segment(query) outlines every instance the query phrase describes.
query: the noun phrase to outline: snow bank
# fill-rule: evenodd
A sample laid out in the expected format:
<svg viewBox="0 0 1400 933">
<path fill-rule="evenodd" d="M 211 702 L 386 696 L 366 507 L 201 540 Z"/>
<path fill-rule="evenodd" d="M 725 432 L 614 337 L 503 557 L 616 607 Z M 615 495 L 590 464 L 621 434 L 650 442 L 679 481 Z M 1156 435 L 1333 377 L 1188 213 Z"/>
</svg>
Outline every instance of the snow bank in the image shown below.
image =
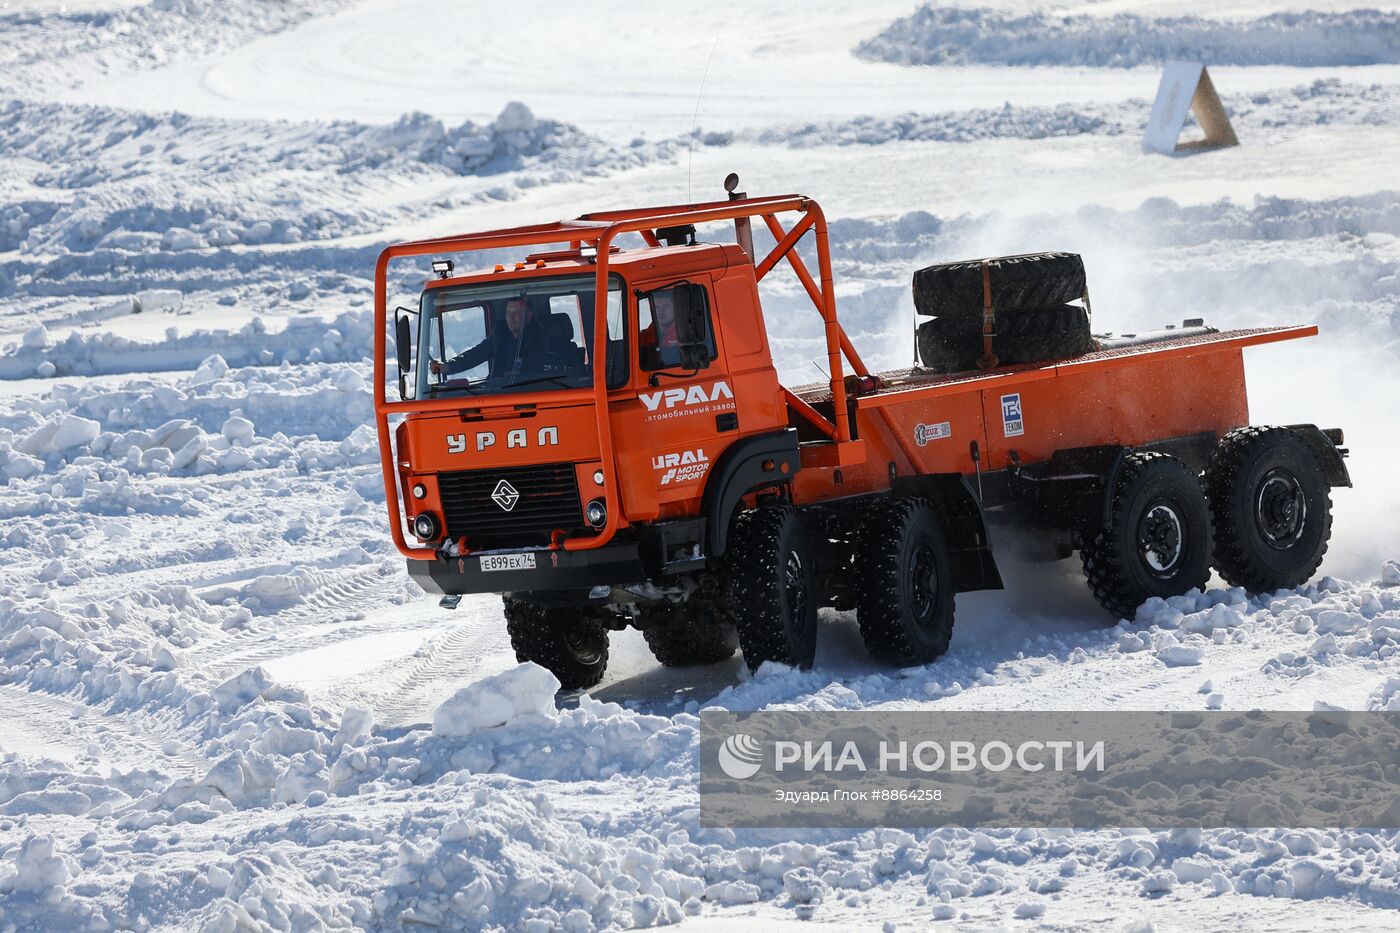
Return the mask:
<svg viewBox="0 0 1400 933">
<path fill-rule="evenodd" d="M 283 329 L 272 331 L 261 317 L 254 318 L 237 331 L 197 329 L 183 334 L 171 327 L 163 341 L 135 340 L 104 331 L 73 331 L 63 340 L 43 346 L 22 344 L 0 347 L 0 379 L 33 378 L 47 363 L 49 376 L 95 375 L 109 373 L 152 372 L 192 369 L 194 385 L 217 384 L 231 367 L 262 366 L 284 363 L 324 363 L 366 360 L 372 348 L 370 314 L 345 312 L 330 320 L 307 316 L 287 319 Z"/>
<path fill-rule="evenodd" d="M 619 148 L 564 122 L 536 117 L 522 102 L 511 102 L 495 122 L 480 124 L 469 120 L 450 128 L 429 114 L 411 113 L 386 126 L 340 121 L 325 123 L 218 119 L 175 114 L 154 115 L 106 107 L 11 100 L 0 103 L 0 151 L 42 167 L 31 176 L 38 189 L 67 189 L 63 194 L 0 207 L 0 250 L 19 248 L 29 253 L 104 250 L 115 265 L 131 254 L 162 253 L 166 259 L 242 245 L 287 244 L 381 230 L 395 221 L 421 220 L 423 205 L 368 207 L 364 195 L 367 185 L 409 185 L 436 175 L 500 176 L 500 182 L 455 192 L 450 201 L 464 205 L 511 198 L 522 188 L 580 180 L 668 158 L 682 147 L 676 139 Z M 290 172 L 298 179 L 293 191 L 285 183 Z"/>
<path fill-rule="evenodd" d="M 738 142 L 801 147 L 864 145 L 879 145 L 899 141 L 967 142 L 990 139 L 1035 139 L 1092 134 L 1110 136 L 1141 133 L 1150 112 L 1151 102 L 1137 99 L 1115 103 L 1068 105 L 1046 107 L 1005 105 L 1000 108 L 884 116 L 866 115 L 842 121 L 767 127 L 730 133 L 704 133 L 700 139 L 705 145 L 722 146 Z M 1235 126 L 1242 131 L 1318 125 L 1383 125 L 1400 119 L 1400 95 L 1385 85 L 1355 86 L 1336 79 L 1321 79 L 1308 85 L 1244 95 L 1224 95 L 1223 102 Z"/>
<path fill-rule="evenodd" d="M 523 664 L 510 671 L 480 680 L 460 690 L 434 712 L 432 723 L 434 735 L 449 737 L 466 737 L 481 729 L 511 724 L 521 717 L 532 716 L 552 717 L 556 711 L 554 697 L 560 687 L 558 679 L 548 670 L 532 662 Z"/>
<path fill-rule="evenodd" d="M 69 12 L 66 7 L 24 15 L 6 14 L 6 42 L 0 49 L 0 89 L 7 93 L 41 90 L 53 84 L 62 85 L 127 69 L 146 69 L 239 46 L 256 37 L 283 31 L 313 16 L 330 13 L 347 5 L 346 0 L 283 0 L 274 4 L 247 0 L 157 0 L 118 9 Z"/>
<path fill-rule="evenodd" d="M 1039 12 L 1022 14 L 986 8 L 936 7 L 928 4 L 857 45 L 854 53 L 866 59 L 906 65 L 989 64 L 1129 67 L 1181 58 L 1217 65 L 1288 65 L 1301 66 L 1386 64 L 1400 61 L 1400 14 L 1363 9 L 1338 12 L 1284 12 L 1253 19 L 1228 21 L 1191 16 L 1151 18 L 1129 13 L 1109 16 Z"/>
</svg>

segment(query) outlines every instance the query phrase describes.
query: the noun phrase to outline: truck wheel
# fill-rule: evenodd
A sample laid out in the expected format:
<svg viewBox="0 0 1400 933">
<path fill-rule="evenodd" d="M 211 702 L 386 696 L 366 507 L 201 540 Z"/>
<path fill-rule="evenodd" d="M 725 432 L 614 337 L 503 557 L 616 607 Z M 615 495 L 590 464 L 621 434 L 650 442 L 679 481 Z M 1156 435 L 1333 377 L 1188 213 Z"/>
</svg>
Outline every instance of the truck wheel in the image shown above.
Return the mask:
<svg viewBox="0 0 1400 933">
<path fill-rule="evenodd" d="M 594 686 L 601 680 L 608 662 L 608 632 L 601 620 L 585 608 L 547 607 L 505 596 L 503 600 L 508 634 L 518 662 L 535 662 L 551 671 L 564 689 L 582 689 Z"/>
<path fill-rule="evenodd" d="M 1184 594 L 1193 588 L 1204 588 L 1210 573 L 1210 524 L 1207 504 L 1197 477 L 1178 459 L 1161 453 L 1140 451 L 1125 456 L 1113 492 L 1112 517 L 1108 528 L 1087 533 L 1081 543 L 1081 557 L 1085 574 L 1096 599 L 1117 618 L 1131 618 L 1138 606 L 1151 596 L 1166 597 Z"/>
<path fill-rule="evenodd" d="M 1213 451 L 1204 479 L 1214 525 L 1215 566 L 1226 581 L 1256 593 L 1302 586 L 1318 568 L 1327 549 L 1331 526 L 1330 488 L 1318 460 L 1302 439 L 1285 427 L 1248 427 L 1228 432 Z"/>
<path fill-rule="evenodd" d="M 812 665 L 815 655 L 817 608 L 814 597 L 812 548 L 805 535 L 799 515 L 792 507 L 762 507 L 738 514 L 734 520 L 725 557 L 726 577 L 723 602 L 725 611 L 735 625 L 744 660 L 752 671 L 767 660 L 805 669 Z"/>
<path fill-rule="evenodd" d="M 639 607 L 638 614 L 643 637 L 657 661 L 667 667 L 680 667 L 715 663 L 732 657 L 738 646 L 738 637 L 734 627 L 726 621 L 717 618 L 711 603 L 696 596 L 684 603 L 668 603 Z"/>
<path fill-rule="evenodd" d="M 949 547 L 937 514 L 928 503 L 910 498 L 881 502 L 864 520 L 856 557 L 856 572 L 860 582 L 857 612 L 862 637 L 872 657 L 881 662 L 906 666 L 928 663 L 947 651 L 954 624 L 954 594 Z"/>
<path fill-rule="evenodd" d="M 1006 365 L 1064 359 L 1080 355 L 1094 348 L 1088 313 L 1083 307 L 1067 304 L 998 315 L 993 347 L 1000 364 Z M 921 323 L 916 331 L 919 354 L 924 366 L 940 373 L 955 373 L 975 369 L 984 351 L 981 320 L 940 317 Z"/>
<path fill-rule="evenodd" d="M 1060 252 L 1043 252 L 988 259 L 993 305 L 998 313 L 1059 305 L 1082 298 L 1086 291 L 1086 277 L 1081 257 L 1076 254 Z M 980 320 L 984 304 L 983 260 L 973 260 L 929 266 L 913 274 L 913 292 L 915 307 L 919 314 Z"/>
</svg>

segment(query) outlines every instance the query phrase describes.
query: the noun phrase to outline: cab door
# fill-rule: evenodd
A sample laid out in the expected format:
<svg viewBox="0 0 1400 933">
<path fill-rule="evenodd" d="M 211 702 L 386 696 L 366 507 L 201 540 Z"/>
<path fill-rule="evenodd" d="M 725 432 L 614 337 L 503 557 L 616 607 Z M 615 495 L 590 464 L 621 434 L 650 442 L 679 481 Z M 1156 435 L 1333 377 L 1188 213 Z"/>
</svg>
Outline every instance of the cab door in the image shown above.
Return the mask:
<svg viewBox="0 0 1400 933">
<path fill-rule="evenodd" d="M 713 276 L 708 273 L 692 273 L 681 277 L 650 282 L 634 288 L 630 297 L 635 394 L 612 404 L 614 445 L 621 467 L 622 493 L 626 514 L 631 521 L 697 515 L 705 480 L 720 455 L 741 433 L 735 381 L 729 369 L 724 336 L 720 333 Z M 683 359 L 674 322 L 678 289 L 689 287 L 690 300 L 702 302 L 708 338 L 704 353 L 697 358 Z"/>
</svg>

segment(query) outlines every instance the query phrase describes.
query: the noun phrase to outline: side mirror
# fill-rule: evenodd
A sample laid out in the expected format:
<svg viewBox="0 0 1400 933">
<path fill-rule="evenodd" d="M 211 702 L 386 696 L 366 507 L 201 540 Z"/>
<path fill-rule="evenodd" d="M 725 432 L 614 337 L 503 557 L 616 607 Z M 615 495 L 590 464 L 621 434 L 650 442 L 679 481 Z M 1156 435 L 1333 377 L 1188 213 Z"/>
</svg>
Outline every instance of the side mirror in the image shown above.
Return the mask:
<svg viewBox="0 0 1400 933">
<path fill-rule="evenodd" d="M 683 348 L 692 347 L 707 348 L 709 341 L 708 317 L 703 286 L 691 283 L 681 283 L 672 289 L 675 315 L 674 319 L 678 344 Z"/>
<path fill-rule="evenodd" d="M 397 363 L 400 373 L 408 373 L 412 366 L 412 353 L 414 338 L 412 322 L 409 316 L 412 312 L 400 315 L 399 311 L 404 309 L 396 309 L 396 332 L 395 337 L 396 343 Z"/>
<path fill-rule="evenodd" d="M 395 309 L 395 348 L 399 372 L 398 385 L 400 400 L 409 399 L 408 388 L 408 375 L 411 371 L 414 337 L 415 337 L 412 317 L 418 313 L 402 307 Z"/>
</svg>

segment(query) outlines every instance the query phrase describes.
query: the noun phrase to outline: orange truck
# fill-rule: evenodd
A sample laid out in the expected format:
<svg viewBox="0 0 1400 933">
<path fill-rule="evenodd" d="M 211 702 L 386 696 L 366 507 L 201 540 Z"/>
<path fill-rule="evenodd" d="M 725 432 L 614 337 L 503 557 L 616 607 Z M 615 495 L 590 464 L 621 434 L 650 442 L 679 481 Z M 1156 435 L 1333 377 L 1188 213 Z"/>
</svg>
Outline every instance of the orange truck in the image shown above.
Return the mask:
<svg viewBox="0 0 1400 933">
<path fill-rule="evenodd" d="M 552 670 L 567 689 L 592 686 L 606 670 L 609 631 L 636 626 L 660 662 L 674 666 L 715 662 L 741 649 L 748 665 L 813 663 L 818 608 L 853 610 L 871 656 L 897 666 L 930 662 L 949 646 L 956 593 L 1002 587 L 988 523 L 1018 525 L 1052 557 L 1079 555 L 1094 596 L 1115 616 L 1130 616 L 1139 603 L 1205 586 L 1212 567 L 1228 582 L 1259 592 L 1300 585 L 1318 569 L 1331 530 L 1331 487 L 1350 486 L 1341 431 L 1308 425 L 1249 426 L 1242 350 L 1249 346 L 1316 334 L 1313 325 L 1214 331 L 1195 320 L 1151 334 L 1092 338 L 1081 262 L 1069 253 L 1037 254 L 931 266 L 914 274 L 919 366 L 871 373 L 838 321 L 827 223 L 818 202 L 804 196 L 747 197 L 729 177 L 725 201 L 589 213 L 574 220 L 391 245 L 378 258 L 375 283 L 375 405 L 391 534 L 415 582 L 453 608 L 463 594 L 500 593 L 514 651 Z M 785 263 L 820 316 L 829 382 L 785 387 L 774 366 L 759 285 Z M 432 272 L 415 308 L 388 309 L 386 275 L 392 260 L 430 256 Z M 486 267 L 458 274 L 453 255 L 491 251 Z M 753 224 L 764 226 L 772 243 L 755 251 Z M 396 368 L 399 399 L 389 398 L 389 366 Z"/>
</svg>

